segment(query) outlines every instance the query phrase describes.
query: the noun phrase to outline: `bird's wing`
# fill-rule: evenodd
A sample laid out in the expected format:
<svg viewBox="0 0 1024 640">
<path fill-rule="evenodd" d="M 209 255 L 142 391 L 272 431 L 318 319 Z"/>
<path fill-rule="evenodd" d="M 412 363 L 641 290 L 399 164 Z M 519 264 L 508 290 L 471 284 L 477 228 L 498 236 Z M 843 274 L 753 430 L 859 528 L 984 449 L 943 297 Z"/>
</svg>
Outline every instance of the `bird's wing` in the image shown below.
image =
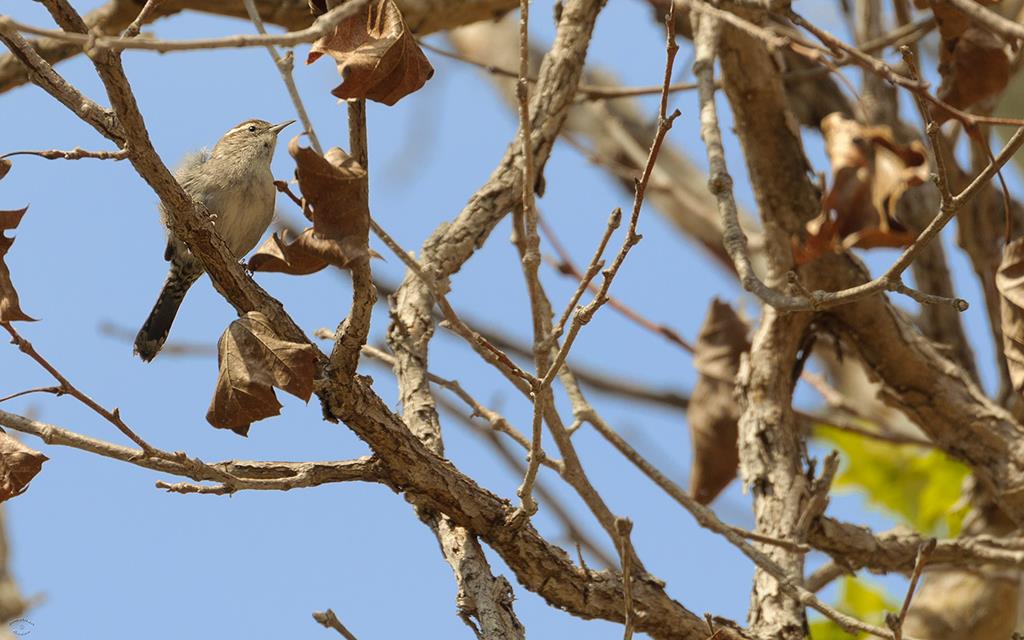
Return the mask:
<svg viewBox="0 0 1024 640">
<path fill-rule="evenodd" d="M 196 193 L 196 187 L 198 182 L 204 175 L 200 167 L 210 159 L 210 152 L 206 149 L 201 149 L 187 154 L 174 172 L 175 177 L 186 192 L 191 195 Z M 178 251 L 188 251 L 176 241 L 173 234 L 169 234 L 164 256 L 165 261 L 172 261 Z M 170 228 L 166 216 L 161 207 L 165 224 Z"/>
</svg>

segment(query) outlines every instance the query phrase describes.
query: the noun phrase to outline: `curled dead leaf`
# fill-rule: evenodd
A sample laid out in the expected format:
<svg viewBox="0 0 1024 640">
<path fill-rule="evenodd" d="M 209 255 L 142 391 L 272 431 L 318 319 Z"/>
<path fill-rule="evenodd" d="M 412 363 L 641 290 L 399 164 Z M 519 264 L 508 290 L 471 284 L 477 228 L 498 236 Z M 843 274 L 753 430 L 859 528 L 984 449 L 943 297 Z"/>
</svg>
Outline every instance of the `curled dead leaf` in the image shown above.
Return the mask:
<svg viewBox="0 0 1024 640">
<path fill-rule="evenodd" d="M 0 179 L 4 178 L 10 170 L 12 166 L 12 162 L 5 158 L 0 158 Z"/>
<path fill-rule="evenodd" d="M 330 93 L 341 99 L 365 98 L 390 105 L 422 87 L 433 74 L 433 68 L 409 31 L 396 4 L 391 0 L 378 0 L 368 4 L 363 10 L 338 24 L 333 33 L 318 40 L 312 45 L 306 64 L 311 63 L 326 53 L 336 61 L 343 82 Z"/>
<path fill-rule="evenodd" d="M 289 152 L 296 161 L 296 175 L 303 197 L 309 206 L 313 227 L 305 230 L 294 240 L 289 241 L 286 234 L 275 234 L 263 243 L 248 262 L 252 271 L 271 271 L 299 275 L 311 274 L 329 265 L 347 268 L 355 261 L 376 255 L 368 248 L 369 220 L 367 174 L 363 167 L 339 148 L 331 148 L 323 157 L 308 147 L 300 147 L 298 135 L 289 142 Z"/>
<path fill-rule="evenodd" d="M 247 435 L 251 423 L 280 413 L 281 406 L 272 388 L 277 387 L 308 402 L 313 390 L 313 382 L 316 371 L 316 351 L 311 345 L 286 341 L 278 337 L 263 314 L 256 312 L 250 312 L 231 323 L 218 342 L 218 361 L 219 371 L 216 389 L 206 418 L 213 427 L 230 429 L 241 435 Z"/>
<path fill-rule="evenodd" d="M 896 219 L 896 210 L 901 198 L 907 190 L 927 181 L 929 168 L 925 149 L 918 140 L 905 145 L 895 142 L 891 129 L 886 126 L 866 126 L 837 113 L 833 113 L 822 120 L 821 127 L 832 168 L 831 185 L 822 199 L 822 213 L 807 224 L 808 236 L 801 246 L 794 247 L 798 263 L 810 262 L 826 251 L 842 251 L 850 248 L 899 247 L 911 244 L 916 236 Z"/>
<path fill-rule="evenodd" d="M 937 95 L 941 100 L 958 109 L 965 109 L 1001 92 L 1006 88 L 1011 74 L 1010 59 L 1004 42 L 987 29 L 972 25 L 969 17 L 954 6 L 942 0 L 932 0 L 931 4 L 938 26 L 941 38 L 938 69 L 942 79 Z M 932 115 L 940 124 L 952 116 L 944 108 L 932 106 Z"/>
<path fill-rule="evenodd" d="M 1024 238 L 1019 238 L 1012 241 L 1005 247 L 1001 263 L 995 277 L 995 283 L 1001 295 L 1001 323 L 1003 335 L 1003 350 L 1007 363 L 1012 384 L 1017 393 L 1024 393 Z"/>
<path fill-rule="evenodd" d="M 715 298 L 712 302 L 695 347 L 694 366 L 700 375 L 694 388 L 688 410 L 688 417 L 693 455 L 690 480 L 690 492 L 701 504 L 709 504 L 736 476 L 738 466 L 737 431 L 740 409 L 734 398 L 734 381 L 738 371 L 741 355 L 748 350 L 750 345 L 747 339 L 748 327 L 729 305 Z"/>
<path fill-rule="evenodd" d="M 43 463 L 48 460 L 47 456 L 28 447 L 6 433 L 0 432 L 0 503 L 24 492 L 30 482 L 40 471 Z"/>
<path fill-rule="evenodd" d="M 23 321 L 36 321 L 21 310 L 18 296 L 11 279 L 9 269 L 4 261 L 4 257 L 13 244 L 14 239 L 5 235 L 4 231 L 13 230 L 17 227 L 28 207 L 13 211 L 0 211 L 0 322 Z"/>
</svg>

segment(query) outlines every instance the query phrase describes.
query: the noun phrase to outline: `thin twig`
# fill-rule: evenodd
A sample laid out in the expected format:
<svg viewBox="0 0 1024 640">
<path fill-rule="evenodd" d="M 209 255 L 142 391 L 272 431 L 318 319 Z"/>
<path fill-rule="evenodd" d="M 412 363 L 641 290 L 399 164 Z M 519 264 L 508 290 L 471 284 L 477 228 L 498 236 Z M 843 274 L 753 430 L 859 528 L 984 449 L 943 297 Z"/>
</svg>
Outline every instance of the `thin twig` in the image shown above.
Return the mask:
<svg viewBox="0 0 1024 640">
<path fill-rule="evenodd" d="M 732 187 L 733 182 L 727 166 L 715 102 L 715 94 L 713 73 L 720 35 L 720 24 L 714 16 L 706 15 L 701 17 L 698 28 L 694 34 L 695 57 L 692 69 L 699 82 L 700 114 L 699 118 L 701 137 L 705 145 L 709 168 L 708 189 L 716 198 L 719 216 L 723 232 L 723 244 L 734 265 L 741 284 L 745 290 L 752 292 L 767 303 L 777 308 L 800 308 L 807 298 L 795 298 L 767 286 L 755 273 L 750 256 L 747 238 L 739 223 L 739 214 Z"/>
<path fill-rule="evenodd" d="M 12 343 L 18 346 L 21 351 L 35 361 L 60 383 L 60 387 L 64 392 L 78 400 L 115 426 L 120 431 L 142 449 L 144 455 L 149 455 L 156 450 L 133 431 L 121 418 L 117 408 L 110 411 L 101 406 L 69 382 L 57 369 L 35 350 L 31 343 L 20 335 L 10 323 L 5 322 L 0 324 L 12 337 Z"/>
<path fill-rule="evenodd" d="M 618 538 L 624 599 L 624 640 L 631 640 L 633 635 L 635 614 L 632 593 L 631 556 L 633 555 L 630 535 L 634 524 L 628 518 L 618 517 L 615 522 Z"/>
<path fill-rule="evenodd" d="M 542 288 L 539 279 L 540 253 L 539 249 L 538 218 L 534 195 L 536 180 L 529 103 L 529 0 L 520 0 L 519 42 L 519 67 L 515 93 L 519 123 L 519 139 L 521 150 L 521 197 L 519 206 L 513 213 L 513 222 L 522 269 L 527 285 L 532 314 L 536 375 L 540 376 L 547 360 L 552 338 L 550 319 L 538 303 L 542 294 Z M 517 512 L 529 517 L 539 508 L 531 495 L 540 464 L 539 454 L 541 447 L 544 411 L 548 396 L 537 384 L 533 384 L 532 393 L 533 407 L 532 436 L 524 478 L 517 490 L 520 506 Z"/>
<path fill-rule="evenodd" d="M 0 403 L 5 402 L 20 397 L 35 393 L 47 393 L 59 396 L 67 392 L 61 387 L 50 387 L 38 387 L 17 392 L 4 397 L 0 398 Z"/>
<path fill-rule="evenodd" d="M 664 89 L 662 85 L 656 85 L 632 87 L 609 86 L 580 83 L 577 89 L 576 101 L 580 102 L 584 101 L 614 99 L 650 95 L 660 95 Z M 458 53 L 434 46 L 424 40 L 416 40 L 421 47 L 444 57 L 474 66 L 492 74 L 516 79 L 520 79 L 520 72 L 478 61 Z M 680 82 L 670 84 L 668 91 L 672 93 L 695 90 L 697 85 L 691 82 Z M 528 75 L 525 80 L 532 84 L 537 82 L 537 77 Z"/>
<path fill-rule="evenodd" d="M 922 247 L 932 241 L 965 203 L 1003 167 L 1024 143 L 1024 126 L 1016 131 L 994 160 L 982 171 L 962 191 L 945 202 L 939 212 L 911 245 L 907 248 L 884 274 L 867 283 L 838 292 L 814 292 L 814 299 L 819 308 L 833 306 L 861 299 L 884 290 L 907 292 L 899 277 L 910 265 Z M 967 310 L 967 301 L 956 299 L 953 304 L 961 311 Z"/>
<path fill-rule="evenodd" d="M 930 33 L 938 24 L 933 14 L 916 22 L 908 23 L 897 28 L 882 36 L 865 41 L 859 45 L 860 49 L 868 53 L 876 53 L 890 46 L 904 46 L 917 41 Z"/>
<path fill-rule="evenodd" d="M 902 628 L 918 582 L 925 564 L 927 563 L 929 557 L 936 547 L 937 539 L 931 538 L 920 546 L 917 555 L 913 572 L 902 607 L 898 616 L 887 614 L 886 619 L 887 624 L 893 632 L 894 640 L 903 640 Z"/>
<path fill-rule="evenodd" d="M 0 426 L 38 437 L 48 445 L 68 447 L 131 464 L 139 467 L 184 477 L 200 482 L 210 481 L 218 483 L 217 487 L 226 487 L 229 494 L 241 490 L 284 490 L 313 487 L 329 483 L 357 481 L 382 482 L 384 477 L 375 458 L 368 457 L 347 461 L 302 462 L 250 461 L 232 460 L 210 463 L 189 456 L 183 452 L 174 452 L 152 449 L 148 452 L 115 444 L 87 436 L 57 426 L 0 410 Z"/>
<path fill-rule="evenodd" d="M 849 61 L 873 73 L 898 86 L 910 91 L 967 126 L 975 126 L 979 124 L 993 124 L 1024 127 L 1024 119 L 986 116 L 967 112 L 953 106 L 928 92 L 927 83 L 909 78 L 897 72 L 883 60 L 873 57 L 861 49 L 847 44 L 830 33 L 809 22 L 790 8 L 784 14 L 794 23 L 811 33 L 828 48 L 831 53 L 838 58 L 840 62 Z M 817 52 L 811 53 L 798 47 L 790 47 L 796 53 L 820 63 Z M 801 47 L 815 47 L 806 42 L 800 42 Z"/>
<path fill-rule="evenodd" d="M 530 440 L 521 432 L 509 423 L 505 417 L 483 405 L 470 395 L 458 381 L 444 378 L 428 371 L 427 378 L 433 383 L 446 389 L 452 393 L 470 408 L 472 415 L 481 417 L 489 423 L 494 431 L 502 433 L 508 436 L 525 450 L 530 452 L 531 446 Z M 395 360 L 394 356 L 370 345 L 364 345 L 362 349 L 363 354 L 390 366 L 394 366 Z M 563 470 L 563 465 L 561 461 L 549 458 L 541 448 L 538 455 L 541 463 L 560 474 Z M 333 340 L 333 333 L 320 329 L 315 332 L 315 336 Z"/>
<path fill-rule="evenodd" d="M 810 492 L 810 496 L 806 502 L 793 530 L 801 539 L 805 539 L 811 527 L 816 520 L 821 517 L 827 507 L 832 483 L 838 470 L 839 462 L 838 452 L 833 450 L 826 456 L 821 475 L 813 482 Z"/>
<path fill-rule="evenodd" d="M 134 38 L 139 34 L 142 26 L 146 21 L 154 10 L 161 4 L 163 0 L 147 0 L 137 16 L 121 34 L 121 38 Z"/>
<path fill-rule="evenodd" d="M 578 287 L 567 304 L 552 334 L 556 339 L 562 335 L 565 325 L 583 294 L 591 285 L 592 281 L 604 266 L 603 253 L 613 233 L 621 224 L 622 213 L 620 208 L 615 208 L 612 212 L 601 239 L 585 272 L 580 275 L 573 264 L 569 266 L 577 273 L 579 281 Z M 552 236 L 550 229 L 540 220 L 541 224 L 549 238 Z"/>
<path fill-rule="evenodd" d="M 761 543 L 780 547 L 796 553 L 807 553 L 812 550 L 810 546 L 804 543 L 795 542 L 743 529 L 742 528 L 730 525 L 731 530 L 738 535 L 744 538 Z"/>
<path fill-rule="evenodd" d="M 116 115 L 110 110 L 103 107 L 83 94 L 75 87 L 69 83 L 46 62 L 29 42 L 5 22 L 5 16 L 0 16 L 0 39 L 27 70 L 30 79 L 85 122 L 93 127 L 102 135 L 121 146 L 125 145 L 125 133 Z"/>
<path fill-rule="evenodd" d="M 813 593 L 794 581 L 781 566 L 769 557 L 748 543 L 728 525 L 721 521 L 713 511 L 700 504 L 684 490 L 662 473 L 635 450 L 598 415 L 591 410 L 583 417 L 624 456 L 659 487 L 694 516 L 699 525 L 721 535 L 757 565 L 775 578 L 781 589 L 804 605 L 813 608 L 838 624 L 841 628 L 850 633 L 861 631 L 890 640 L 894 640 L 894 635 L 890 630 L 871 625 L 837 610 L 821 601 Z"/>
<path fill-rule="evenodd" d="M 274 44 L 267 44 L 266 49 L 274 61 L 298 114 L 300 120 L 304 128 L 304 132 L 308 135 L 312 147 L 318 154 L 322 155 L 323 151 L 298 91 L 293 77 L 294 59 L 293 51 L 289 51 L 284 57 L 280 56 Z M 253 0 L 243 0 L 245 8 L 259 34 L 266 35 L 265 27 Z"/>
<path fill-rule="evenodd" d="M 846 575 L 856 575 L 849 568 L 833 560 L 823 565 L 811 573 L 806 579 L 804 585 L 809 591 L 818 592 L 837 578 Z"/>
<path fill-rule="evenodd" d="M 674 62 L 678 48 L 675 39 L 674 3 L 671 3 L 666 19 L 666 60 L 663 83 L 663 89 L 660 100 L 657 130 L 651 145 L 646 163 L 640 178 L 635 181 L 634 199 L 626 236 L 610 267 L 603 272 L 602 284 L 592 301 L 583 308 L 576 310 L 566 337 L 553 362 L 543 377 L 541 385 L 549 385 L 560 370 L 581 328 L 592 320 L 593 316 L 608 300 L 607 292 L 631 248 L 640 242 L 642 236 L 636 232 L 647 186 L 663 142 L 675 119 L 682 114 L 678 109 L 671 114 L 667 114 L 668 96 L 667 88 L 670 82 Z"/>
<path fill-rule="evenodd" d="M 935 443 L 925 439 L 903 434 L 871 430 L 846 422 L 842 421 L 830 416 L 820 416 L 800 411 L 795 411 L 795 416 L 809 427 L 819 426 L 833 429 L 884 442 L 900 445 L 912 445 L 932 449 L 936 448 Z"/>
<path fill-rule="evenodd" d="M 119 161 L 128 157 L 129 153 L 127 149 L 123 149 L 116 151 L 86 151 L 79 146 L 69 151 L 61 150 L 26 150 L 11 152 L 0 155 L 0 159 L 21 155 L 30 155 L 52 160 L 54 159 L 75 160 L 83 159 L 87 158 Z"/>
<path fill-rule="evenodd" d="M 680 335 L 676 330 L 668 326 L 649 319 L 614 296 L 607 294 L 609 306 L 634 323 L 651 332 L 661 336 L 690 354 L 694 353 L 694 346 Z M 585 275 L 572 260 L 571 256 L 552 229 L 541 216 L 539 220 L 539 225 L 558 256 L 557 261 L 547 256 L 546 261 L 558 272 L 573 277 L 581 282 L 585 280 Z M 587 289 L 595 294 L 600 291 L 600 287 L 592 282 L 587 282 Z M 559 324 L 564 327 L 565 318 Z"/>
<path fill-rule="evenodd" d="M 550 515 L 561 522 L 565 530 L 565 536 L 578 546 L 583 545 L 605 568 L 614 568 L 615 562 L 590 536 L 581 526 L 576 523 L 572 514 L 561 502 L 557 495 L 546 489 L 542 478 L 538 477 L 534 490 L 539 498 L 550 510 Z M 438 399 L 442 407 L 449 411 L 460 422 L 466 425 L 476 433 L 484 436 L 494 447 L 503 461 L 508 465 L 514 474 L 520 477 L 524 476 L 526 467 L 518 453 L 512 451 L 504 439 L 500 438 L 495 431 L 481 425 L 452 401 L 442 397 Z M 585 568 L 587 563 L 581 561 L 581 566 Z M 560 475 L 563 471 L 556 470 Z"/>
<path fill-rule="evenodd" d="M 131 38 L 79 33 L 71 33 L 61 30 L 39 28 L 23 24 L 8 16 L 0 15 L 0 32 L 13 30 L 45 37 L 79 46 L 84 50 L 114 50 L 137 49 L 161 52 L 184 51 L 211 49 L 257 47 L 270 45 L 291 46 L 312 42 L 327 35 L 342 21 L 354 15 L 368 4 L 369 0 L 352 0 L 339 5 L 316 19 L 310 27 L 278 35 L 237 35 L 228 37 L 170 41 L 147 38 Z"/>
<path fill-rule="evenodd" d="M 462 321 L 432 277 L 423 270 L 417 261 L 410 256 L 372 217 L 370 223 L 371 229 L 385 244 L 425 285 L 439 307 L 449 328 L 462 337 L 489 363 L 501 370 L 509 372 L 530 386 L 535 377 L 522 369 L 506 354 L 489 340 Z"/>
</svg>

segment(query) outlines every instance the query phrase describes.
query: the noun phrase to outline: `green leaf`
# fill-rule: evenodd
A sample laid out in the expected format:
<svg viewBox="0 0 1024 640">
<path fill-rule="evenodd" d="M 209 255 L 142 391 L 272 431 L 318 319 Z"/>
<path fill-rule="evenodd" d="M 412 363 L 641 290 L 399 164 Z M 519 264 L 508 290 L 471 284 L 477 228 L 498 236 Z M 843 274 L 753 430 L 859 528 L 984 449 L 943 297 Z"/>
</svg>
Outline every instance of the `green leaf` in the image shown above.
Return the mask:
<svg viewBox="0 0 1024 640">
<path fill-rule="evenodd" d="M 900 605 L 889 599 L 884 590 L 859 579 L 847 576 L 843 579 L 839 601 L 834 604 L 835 608 L 842 612 L 874 625 L 883 626 L 886 611 L 897 611 Z M 831 620 L 819 619 L 810 622 L 809 628 L 811 640 L 849 640 L 872 637 L 867 634 L 852 635 L 844 631 Z"/>
<path fill-rule="evenodd" d="M 940 451 L 912 445 L 897 445 L 819 424 L 815 431 L 817 437 L 835 446 L 844 454 L 845 464 L 833 486 L 863 491 L 870 504 L 904 520 L 917 531 L 928 535 L 953 536 L 958 533 L 966 512 L 966 505 L 959 507 L 962 484 L 968 472 L 967 467 L 949 458 Z"/>
</svg>

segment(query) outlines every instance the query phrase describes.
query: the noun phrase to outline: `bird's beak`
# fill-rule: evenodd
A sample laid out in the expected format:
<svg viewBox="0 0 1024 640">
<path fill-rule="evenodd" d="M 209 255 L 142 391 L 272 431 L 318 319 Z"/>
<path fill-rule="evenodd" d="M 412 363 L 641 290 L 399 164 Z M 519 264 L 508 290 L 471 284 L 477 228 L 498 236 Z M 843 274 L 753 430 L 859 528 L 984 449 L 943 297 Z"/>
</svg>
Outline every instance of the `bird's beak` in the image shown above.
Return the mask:
<svg viewBox="0 0 1024 640">
<path fill-rule="evenodd" d="M 276 134 L 286 127 L 294 123 L 296 120 L 289 120 L 272 126 L 269 130 Z"/>
</svg>

